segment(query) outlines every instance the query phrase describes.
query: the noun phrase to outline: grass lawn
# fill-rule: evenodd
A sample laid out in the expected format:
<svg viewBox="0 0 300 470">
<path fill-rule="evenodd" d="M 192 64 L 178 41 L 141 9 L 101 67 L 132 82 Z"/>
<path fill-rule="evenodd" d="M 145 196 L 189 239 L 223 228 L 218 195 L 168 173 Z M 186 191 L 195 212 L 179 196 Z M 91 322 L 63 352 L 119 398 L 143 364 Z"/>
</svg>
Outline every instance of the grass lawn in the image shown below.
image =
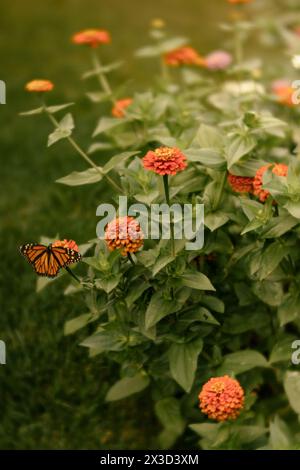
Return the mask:
<svg viewBox="0 0 300 470">
<path fill-rule="evenodd" d="M 63 297 L 63 290 L 66 280 L 62 279 L 40 293 L 35 293 L 36 276 L 18 252 L 18 247 L 21 243 L 38 240 L 41 235 L 73 238 L 80 243 L 94 237 L 96 224 L 95 210 L 99 203 L 108 200 L 107 189 L 102 185 L 71 189 L 53 182 L 73 170 L 85 169 L 85 165 L 65 142 L 47 150 L 45 143 L 51 128 L 43 117 L 20 118 L 18 112 L 35 107 L 34 99 L 23 91 L 24 82 L 36 77 L 44 77 L 55 81 L 56 89 L 49 98 L 53 104 L 76 100 L 74 115 L 78 127 L 75 134 L 78 141 L 86 143 L 100 110 L 84 97 L 84 91 L 92 86 L 80 80 L 80 74 L 89 67 L 86 51 L 70 44 L 69 37 L 76 30 L 91 26 L 108 28 L 112 33 L 113 43 L 104 50 L 104 60 L 124 58 L 127 65 L 113 78 L 119 83 L 134 77 L 131 87 L 141 88 L 146 84 L 149 73 L 155 73 L 154 64 L 134 61 L 132 50 L 148 42 L 145 32 L 152 17 L 164 17 L 172 30 L 191 37 L 195 46 L 205 53 L 216 44 L 221 35 L 214 27 L 226 10 L 198 0 L 157 0 L 149 2 L 116 0 L 101 2 L 94 0 L 28 0 L 24 2 L 8 2 L 3 6 L 0 21 L 1 78 L 7 83 L 7 106 L 0 106 L 1 120 L 0 136 L 1 160 L 1 295 L 0 338 L 7 343 L 7 366 L 0 366 L 1 417 L 0 428 L 0 449 L 67 448 L 148 448 L 156 444 L 150 436 L 155 434 L 158 425 L 151 417 L 151 403 L 140 397 L 111 405 L 104 404 L 103 399 L 107 389 L 117 375 L 117 370 L 100 358 L 89 360 L 85 350 L 78 346 L 79 337 L 63 337 L 63 325 L 66 320 L 85 312 L 79 298 Z M 143 405 L 149 403 L 149 410 Z"/>
</svg>

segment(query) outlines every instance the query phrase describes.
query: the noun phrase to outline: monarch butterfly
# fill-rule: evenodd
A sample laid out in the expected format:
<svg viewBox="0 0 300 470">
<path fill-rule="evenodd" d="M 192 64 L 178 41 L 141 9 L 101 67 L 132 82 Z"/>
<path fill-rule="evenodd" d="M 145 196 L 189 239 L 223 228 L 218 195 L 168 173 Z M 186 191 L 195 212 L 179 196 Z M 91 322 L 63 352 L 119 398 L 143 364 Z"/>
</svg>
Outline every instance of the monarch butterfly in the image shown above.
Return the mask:
<svg viewBox="0 0 300 470">
<path fill-rule="evenodd" d="M 64 268 L 68 269 L 67 265 L 80 261 L 81 257 L 80 253 L 67 247 L 49 244 L 48 246 L 40 244 L 30 243 L 20 246 L 20 252 L 25 256 L 27 260 L 33 267 L 36 273 L 41 276 L 46 276 L 50 278 L 53 278 L 57 276 L 60 269 Z"/>
</svg>

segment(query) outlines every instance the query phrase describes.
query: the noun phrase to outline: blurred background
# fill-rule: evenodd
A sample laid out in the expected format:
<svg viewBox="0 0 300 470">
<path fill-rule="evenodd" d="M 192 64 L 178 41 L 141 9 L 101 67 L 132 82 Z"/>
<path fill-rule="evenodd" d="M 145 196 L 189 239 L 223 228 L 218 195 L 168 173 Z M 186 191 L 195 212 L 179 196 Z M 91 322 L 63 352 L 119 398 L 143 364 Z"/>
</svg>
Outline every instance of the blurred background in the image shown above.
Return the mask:
<svg viewBox="0 0 300 470">
<path fill-rule="evenodd" d="M 191 44 L 203 55 L 217 48 L 224 48 L 224 34 L 217 25 L 227 20 L 230 9 L 225 0 L 153 0 L 149 1 L 133 0 L 19 0 L 2 3 L 0 19 L 0 78 L 7 84 L 7 105 L 0 106 L 1 210 L 1 279 L 0 338 L 7 343 L 7 364 L 0 367 L 0 449 L 39 449 L 148 448 L 155 447 L 154 437 L 159 426 L 152 416 L 151 405 L 141 396 L 109 405 L 104 403 L 105 392 L 117 376 L 117 368 L 107 365 L 101 358 L 89 359 L 85 350 L 78 346 L 80 337 L 63 337 L 63 326 L 66 320 L 85 312 L 78 296 L 76 305 L 72 298 L 62 295 L 66 280 L 61 279 L 36 295 L 36 276 L 17 251 L 21 243 L 39 240 L 40 236 L 71 238 L 81 243 L 95 237 L 96 207 L 105 197 L 106 188 L 93 186 L 74 188 L 57 185 L 54 180 L 74 170 L 83 170 L 85 165 L 65 142 L 46 149 L 47 136 L 52 128 L 42 115 L 23 119 L 17 113 L 36 107 L 35 98 L 24 91 L 24 83 L 35 78 L 46 78 L 55 82 L 55 90 L 48 99 L 52 105 L 76 100 L 73 112 L 76 124 L 75 137 L 85 147 L 94 128 L 95 120 L 99 115 L 99 107 L 86 99 L 85 92 L 93 88 L 90 83 L 81 80 L 82 73 L 90 68 L 87 50 L 71 44 L 70 38 L 73 33 L 86 28 L 102 28 L 111 31 L 112 44 L 101 49 L 103 63 L 123 59 L 125 66 L 112 75 L 112 83 L 121 84 L 129 81 L 129 89 L 143 90 L 150 83 L 157 69 L 155 61 L 134 58 L 134 50 L 149 43 L 148 31 L 151 20 L 162 17 L 171 32 L 189 37 Z M 187 447 L 195 444 L 188 434 L 185 442 L 179 445 Z M 276 1 L 267 4 L 272 9 Z M 263 13 L 260 4 L 256 12 Z"/>
</svg>

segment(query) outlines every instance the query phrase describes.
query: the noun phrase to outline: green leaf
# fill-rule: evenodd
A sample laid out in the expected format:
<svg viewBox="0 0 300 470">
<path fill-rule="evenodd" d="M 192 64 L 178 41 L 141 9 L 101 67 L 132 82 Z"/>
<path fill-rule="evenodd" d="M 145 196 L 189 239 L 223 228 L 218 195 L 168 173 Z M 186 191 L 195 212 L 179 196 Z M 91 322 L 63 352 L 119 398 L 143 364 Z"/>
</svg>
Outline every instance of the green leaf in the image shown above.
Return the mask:
<svg viewBox="0 0 300 470">
<path fill-rule="evenodd" d="M 213 232 L 214 231 L 228 222 L 229 218 L 223 211 L 217 211 L 206 214 L 205 213 L 204 225 L 208 227 L 211 232 Z"/>
<path fill-rule="evenodd" d="M 102 117 L 99 121 L 93 134 L 93 138 L 94 137 L 102 133 L 106 132 L 119 126 L 123 124 L 128 121 L 126 118 L 118 119 L 119 118 Z"/>
<path fill-rule="evenodd" d="M 200 302 L 207 307 L 212 310 L 218 313 L 224 313 L 225 309 L 225 306 L 223 301 L 216 297 L 214 297 L 211 295 L 203 295 L 201 298 Z"/>
<path fill-rule="evenodd" d="M 210 312 L 209 310 L 208 310 L 204 307 L 198 307 L 193 309 L 181 316 L 179 320 L 178 321 L 189 324 L 193 322 L 197 322 L 198 321 L 210 324 L 216 325 L 220 325 L 220 324 Z"/>
<path fill-rule="evenodd" d="M 196 143 L 205 150 L 208 149 L 214 149 L 218 151 L 222 148 L 223 142 L 223 134 L 219 130 L 214 127 L 205 124 L 201 124 L 198 130 L 197 134 L 193 143 L 196 144 Z"/>
<path fill-rule="evenodd" d="M 123 378 L 118 381 L 109 389 L 105 398 L 107 402 L 117 401 L 118 400 L 123 399 L 133 394 L 140 392 L 148 386 L 150 382 L 149 378 L 145 375 L 138 374 L 133 377 L 127 377 Z"/>
<path fill-rule="evenodd" d="M 188 38 L 184 37 L 172 37 L 174 38 L 167 39 L 160 43 L 159 47 L 158 47 L 160 55 L 161 54 L 162 54 L 170 52 L 180 47 L 185 46 L 188 42 Z"/>
<path fill-rule="evenodd" d="M 96 183 L 102 180 L 102 176 L 100 172 L 102 172 L 102 167 L 97 167 L 99 168 L 99 172 L 95 169 L 94 168 L 90 168 L 81 172 L 74 171 L 68 175 L 57 180 L 55 181 L 58 183 L 64 184 L 68 186 L 77 186 Z"/>
<path fill-rule="evenodd" d="M 203 273 L 197 272 L 190 272 L 192 273 L 187 273 L 182 275 L 181 277 L 181 281 L 183 285 L 194 289 L 203 290 L 215 291 L 215 289 L 208 278 Z"/>
<path fill-rule="evenodd" d="M 92 144 L 89 146 L 87 153 L 90 154 L 94 153 L 98 151 L 110 150 L 114 148 L 113 144 L 112 144 L 108 142 L 96 142 Z"/>
<path fill-rule="evenodd" d="M 72 116 L 69 112 L 59 123 L 59 127 L 57 128 L 49 135 L 48 140 L 48 147 L 60 140 L 68 137 L 72 134 L 72 130 L 73 130 L 75 126 L 74 121 Z"/>
<path fill-rule="evenodd" d="M 64 335 L 68 335 L 72 334 L 80 329 L 84 327 L 89 323 L 98 319 L 98 315 L 94 315 L 90 313 L 88 313 L 76 317 L 66 322 L 64 326 Z"/>
<path fill-rule="evenodd" d="M 90 71 L 85 72 L 82 76 L 82 80 L 83 78 L 84 80 L 99 75 L 99 73 L 103 73 L 106 74 L 111 72 L 119 68 L 123 65 L 124 62 L 122 61 L 115 61 L 115 62 L 99 67 L 96 68 Z"/>
<path fill-rule="evenodd" d="M 139 280 L 138 280 L 131 283 L 130 288 L 125 299 L 128 308 L 130 308 L 134 303 L 150 286 L 151 285 L 147 282 Z"/>
<path fill-rule="evenodd" d="M 85 339 L 80 345 L 86 347 L 93 349 L 97 349 L 99 353 L 100 352 L 109 351 L 121 351 L 128 340 L 127 332 L 124 332 L 120 325 L 116 322 L 112 322 L 99 329 L 101 330 Z"/>
<path fill-rule="evenodd" d="M 104 165 L 103 170 L 104 173 L 107 173 L 113 169 L 116 169 L 119 165 L 123 163 L 131 157 L 136 155 L 140 152 L 136 151 L 132 151 L 134 152 L 124 152 L 113 157 Z"/>
<path fill-rule="evenodd" d="M 291 360 L 292 350 L 291 346 L 293 342 L 296 338 L 292 336 L 288 335 L 288 336 L 283 338 L 277 342 L 274 345 L 270 355 L 269 361 L 270 365 L 278 362 L 283 362 L 283 361 L 288 363 Z"/>
<path fill-rule="evenodd" d="M 252 369 L 256 367 L 269 367 L 268 363 L 264 356 L 260 353 L 256 351 L 252 350 L 245 350 L 237 352 L 232 353 L 225 355 L 223 363 L 218 370 L 218 374 L 222 375 L 227 374 L 239 374 Z"/>
<path fill-rule="evenodd" d="M 288 214 L 272 218 L 269 222 L 263 229 L 260 235 L 263 238 L 274 238 L 281 237 L 285 233 L 289 231 L 298 224 L 299 224 L 299 220 L 295 218 Z"/>
<path fill-rule="evenodd" d="M 279 264 L 286 255 L 287 254 L 287 250 L 286 246 L 278 241 L 271 244 L 263 251 L 261 259 L 260 267 L 258 272 L 258 276 L 259 280 L 263 280 L 274 271 Z"/>
<path fill-rule="evenodd" d="M 289 323 L 298 319 L 299 318 L 300 306 L 300 299 L 299 295 L 291 294 L 287 294 L 284 298 L 282 303 L 281 304 L 278 309 L 278 316 L 280 323 L 281 327 Z"/>
<path fill-rule="evenodd" d="M 155 407 L 155 412 L 164 429 L 159 436 L 159 440 L 161 448 L 168 448 L 172 447 L 179 436 L 183 433 L 185 426 L 184 420 L 181 415 L 180 402 L 176 398 L 172 397 L 168 397 L 160 400 L 156 402 Z"/>
<path fill-rule="evenodd" d="M 296 202 L 292 201 L 288 201 L 284 206 L 284 207 L 294 218 L 299 219 L 300 219 L 300 201 Z"/>
<path fill-rule="evenodd" d="M 243 157 L 248 154 L 253 150 L 256 145 L 256 141 L 253 137 L 249 135 L 243 136 L 244 135 L 234 134 L 230 139 L 228 144 L 225 149 L 225 157 L 228 163 L 228 167 L 229 169 L 235 164 Z"/>
<path fill-rule="evenodd" d="M 52 114 L 54 114 L 62 110 L 74 105 L 74 103 L 72 102 L 68 103 L 67 103 L 59 105 L 49 106 L 47 107 L 47 111 Z"/>
<path fill-rule="evenodd" d="M 264 280 L 265 281 L 254 282 L 252 286 L 253 293 L 261 300 L 267 304 L 275 307 L 280 305 L 282 301 L 283 297 L 283 288 L 281 282 L 271 282 Z"/>
<path fill-rule="evenodd" d="M 177 301 L 171 300 L 167 300 L 163 298 L 161 292 L 156 292 L 152 297 L 146 312 L 145 321 L 145 325 L 147 330 L 153 326 L 166 316 L 178 310 L 180 306 Z"/>
<path fill-rule="evenodd" d="M 194 381 L 197 365 L 198 357 L 201 352 L 203 348 L 203 340 L 199 338 L 189 343 L 177 344 L 173 344 L 170 349 L 168 354 L 169 358 L 170 371 L 172 376 L 177 383 L 188 393 L 191 389 Z"/>
<path fill-rule="evenodd" d="M 28 116 L 40 114 L 44 112 L 44 107 L 38 107 L 40 108 L 36 108 L 28 111 L 22 112 L 19 113 L 20 116 Z"/>
<path fill-rule="evenodd" d="M 288 371 L 285 376 L 284 381 L 284 388 L 288 398 L 290 405 L 295 412 L 296 413 L 300 416 L 300 402 L 299 398 L 300 394 L 300 372 L 298 371 Z"/>
<path fill-rule="evenodd" d="M 122 276 L 122 272 L 117 274 L 111 274 L 111 275 L 107 277 L 99 278 L 95 279 L 95 284 L 98 289 L 102 289 L 103 290 L 108 294 L 114 289 L 115 289 L 121 280 Z"/>
<path fill-rule="evenodd" d="M 280 419 L 277 414 L 274 419 L 270 424 L 270 443 L 274 451 L 275 450 L 286 450 L 290 449 L 293 443 L 292 436 L 285 422 Z"/>
<path fill-rule="evenodd" d="M 189 161 L 196 162 L 200 163 L 206 167 L 219 170 L 222 170 L 226 169 L 226 162 L 220 151 L 214 149 L 208 148 L 197 149 L 191 148 L 184 151 L 184 155 L 185 154 Z"/>
</svg>

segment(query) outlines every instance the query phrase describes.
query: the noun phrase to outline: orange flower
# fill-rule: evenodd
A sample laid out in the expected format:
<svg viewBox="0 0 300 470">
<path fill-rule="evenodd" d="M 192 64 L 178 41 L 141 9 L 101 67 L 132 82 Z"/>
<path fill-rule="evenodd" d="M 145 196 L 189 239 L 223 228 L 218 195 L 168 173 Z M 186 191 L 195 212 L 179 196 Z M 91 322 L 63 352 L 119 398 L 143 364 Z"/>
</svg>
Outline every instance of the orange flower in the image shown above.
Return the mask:
<svg viewBox="0 0 300 470">
<path fill-rule="evenodd" d="M 123 118 L 125 115 L 124 110 L 133 102 L 132 98 L 125 98 L 117 101 L 112 109 L 112 115 L 117 118 Z"/>
<path fill-rule="evenodd" d="M 71 249 L 78 252 L 79 250 L 78 246 L 74 240 L 69 240 L 63 239 L 65 240 L 57 240 L 54 242 L 52 244 L 53 247 L 57 246 Z"/>
<path fill-rule="evenodd" d="M 166 64 L 171 66 L 190 65 L 205 66 L 205 59 L 199 55 L 197 51 L 191 47 L 186 46 L 174 50 L 164 55 L 163 57 Z"/>
<path fill-rule="evenodd" d="M 173 147 L 160 147 L 153 151 L 148 151 L 143 160 L 143 164 L 145 169 L 153 171 L 160 175 L 176 175 L 180 171 L 184 170 L 187 166 L 186 159 L 185 155 L 177 148 Z"/>
<path fill-rule="evenodd" d="M 258 197 L 261 202 L 265 202 L 265 201 L 269 196 L 270 195 L 269 191 L 262 189 L 263 181 L 263 176 L 266 171 L 272 166 L 272 164 L 268 164 L 258 169 L 254 178 L 253 185 L 253 194 Z M 272 171 L 275 175 L 282 176 L 287 176 L 288 170 L 288 166 L 284 164 L 275 164 L 273 167 Z"/>
<path fill-rule="evenodd" d="M 50 91 L 54 88 L 54 84 L 51 81 L 47 80 L 43 80 L 37 79 L 39 80 L 33 80 L 29 82 L 25 85 L 25 89 L 30 92 L 46 92 Z"/>
<path fill-rule="evenodd" d="M 272 86 L 272 90 L 275 95 L 277 98 L 278 102 L 282 104 L 287 106 L 292 107 L 296 104 L 293 103 L 293 94 L 295 93 L 295 89 L 291 86 L 291 84 L 288 80 L 282 79 L 284 80 L 277 80 L 273 82 Z"/>
<path fill-rule="evenodd" d="M 110 250 L 121 249 L 121 254 L 125 256 L 129 253 L 134 253 L 138 251 L 143 245 L 143 240 L 144 236 L 140 226 L 138 222 L 132 217 L 124 216 L 115 219 L 108 223 L 105 230 L 105 240 Z"/>
<path fill-rule="evenodd" d="M 84 30 L 77 33 L 72 36 L 72 42 L 75 44 L 83 45 L 87 45 L 94 48 L 100 45 L 101 44 L 106 44 L 111 42 L 111 38 L 109 33 L 105 30 L 93 29 L 86 29 L 88 30 Z"/>
<path fill-rule="evenodd" d="M 221 422 L 227 420 L 236 419 L 244 405 L 244 391 L 237 380 L 231 378 L 227 375 L 224 376 L 212 378 L 207 382 L 203 386 L 199 396 L 200 403 L 199 406 L 204 414 L 207 414 L 210 419 L 214 419 Z"/>
<path fill-rule="evenodd" d="M 235 192 L 246 193 L 251 193 L 253 190 L 253 182 L 254 178 L 250 177 L 246 177 L 238 176 L 228 173 L 228 182 L 231 187 Z"/>
</svg>

